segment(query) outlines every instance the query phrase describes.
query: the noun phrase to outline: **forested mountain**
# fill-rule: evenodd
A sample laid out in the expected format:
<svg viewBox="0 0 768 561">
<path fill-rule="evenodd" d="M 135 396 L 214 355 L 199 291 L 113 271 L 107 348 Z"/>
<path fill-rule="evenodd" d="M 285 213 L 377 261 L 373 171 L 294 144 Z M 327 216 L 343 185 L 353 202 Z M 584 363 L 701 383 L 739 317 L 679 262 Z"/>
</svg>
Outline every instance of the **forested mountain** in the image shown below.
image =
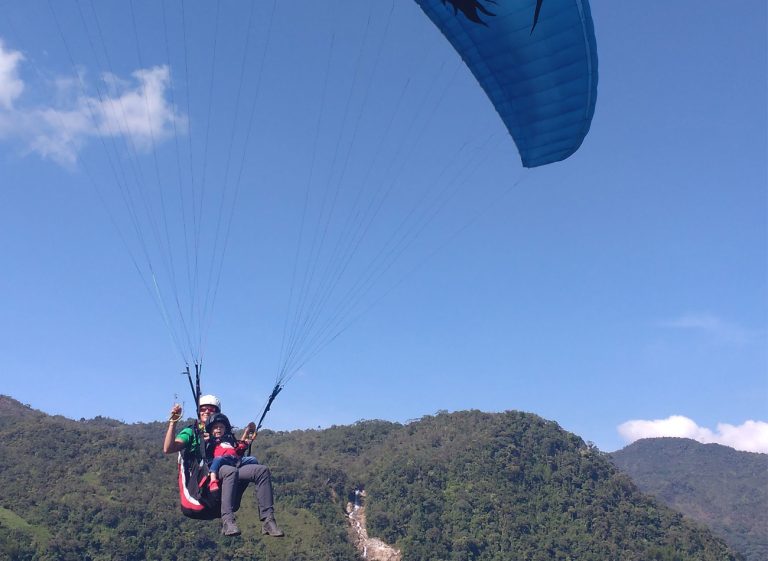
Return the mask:
<svg viewBox="0 0 768 561">
<path fill-rule="evenodd" d="M 641 490 L 657 497 L 660 501 L 709 527 L 750 561 L 765 561 L 768 557 L 768 455 L 738 451 L 718 444 L 702 444 L 690 439 L 676 438 L 642 439 L 611 455 L 617 466 L 631 476 Z"/>
<path fill-rule="evenodd" d="M 657 561 L 723 561 L 740 559 L 720 539 L 642 494 L 603 454 L 552 422 L 521 412 L 486 414 L 474 411 L 429 416 L 407 425 L 371 420 L 328 429 L 276 433 L 264 430 L 257 441 L 256 454 L 272 468 L 277 498 L 276 515 L 288 537 L 280 539 L 262 538 L 254 506 L 247 500 L 237 518 L 244 535 L 236 539 L 219 536 L 217 523 L 186 520 L 176 504 L 175 461 L 160 452 L 165 423 L 127 424 L 104 418 L 77 421 L 36 411 L 0 395 L 0 469 L 4 490 L 0 498 L 0 560 L 220 560 L 229 559 L 354 560 L 358 558 L 349 537 L 344 505 L 355 488 L 366 488 L 369 532 L 400 548 L 404 560 Z"/>
</svg>

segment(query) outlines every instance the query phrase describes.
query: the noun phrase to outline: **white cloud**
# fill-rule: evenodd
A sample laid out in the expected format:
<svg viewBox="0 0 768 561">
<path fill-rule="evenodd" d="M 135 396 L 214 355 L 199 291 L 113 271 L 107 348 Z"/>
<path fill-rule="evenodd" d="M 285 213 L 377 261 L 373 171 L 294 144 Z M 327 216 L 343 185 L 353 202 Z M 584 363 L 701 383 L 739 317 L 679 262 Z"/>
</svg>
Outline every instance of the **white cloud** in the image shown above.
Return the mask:
<svg viewBox="0 0 768 561">
<path fill-rule="evenodd" d="M 7 50 L 4 45 L 2 39 L 0 39 L 0 109 L 4 109 L 8 110 L 12 108 L 14 100 L 18 98 L 22 93 L 24 89 L 24 84 L 18 75 L 18 66 L 24 57 L 20 52 Z"/>
<path fill-rule="evenodd" d="M 101 134 L 108 136 L 130 135 L 133 141 L 146 148 L 151 146 L 152 140 L 157 141 L 167 137 L 171 134 L 174 121 L 179 124 L 180 120 L 166 100 L 165 95 L 170 79 L 169 70 L 167 66 L 135 71 L 133 75 L 139 85 L 131 90 L 123 86 L 122 94 L 118 89 L 117 95 L 110 97 L 106 96 L 98 100 L 92 98 L 87 100 L 98 123 L 97 127 Z M 120 88 L 120 83 L 110 76 L 110 84 L 113 88 Z"/>
<path fill-rule="evenodd" d="M 630 420 L 618 426 L 618 433 L 629 443 L 643 438 L 670 437 L 690 438 L 702 443 L 716 443 L 728 446 L 743 451 L 768 453 L 768 422 L 749 420 L 738 426 L 725 423 L 718 423 L 716 430 L 698 426 L 693 420 L 681 415 L 674 415 L 665 419 L 655 420 Z"/>
<path fill-rule="evenodd" d="M 715 337 L 721 341 L 733 343 L 747 343 L 751 338 L 749 330 L 708 313 L 690 313 L 679 317 L 661 322 L 662 326 L 674 329 L 696 331 L 708 334 Z"/>
<path fill-rule="evenodd" d="M 18 67 L 24 57 L 21 53 L 6 51 L 0 42 L 0 139 L 12 140 L 20 143 L 24 152 L 33 152 L 64 165 L 75 165 L 81 149 L 88 140 L 99 137 L 126 140 L 127 149 L 147 151 L 172 135 L 175 127 L 184 130 L 186 121 L 165 98 L 171 81 L 167 65 L 134 71 L 132 80 L 124 80 L 111 74 L 103 76 L 96 95 L 86 94 L 83 74 L 75 78 L 58 78 L 51 85 L 51 102 L 48 106 L 19 107 L 25 84 L 18 76 Z"/>
</svg>

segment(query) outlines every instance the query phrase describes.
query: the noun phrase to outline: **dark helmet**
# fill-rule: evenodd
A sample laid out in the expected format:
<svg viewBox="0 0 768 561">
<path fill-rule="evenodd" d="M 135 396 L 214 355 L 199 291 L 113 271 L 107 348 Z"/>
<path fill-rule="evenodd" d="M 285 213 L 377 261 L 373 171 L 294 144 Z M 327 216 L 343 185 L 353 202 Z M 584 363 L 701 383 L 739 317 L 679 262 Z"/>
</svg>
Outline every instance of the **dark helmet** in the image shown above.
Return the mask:
<svg viewBox="0 0 768 561">
<path fill-rule="evenodd" d="M 231 432 L 232 429 L 231 424 L 227 416 L 221 413 L 216 413 L 211 417 L 206 425 L 205 429 L 207 433 L 211 433 L 214 423 L 223 423 L 225 426 L 225 434 Z"/>
</svg>

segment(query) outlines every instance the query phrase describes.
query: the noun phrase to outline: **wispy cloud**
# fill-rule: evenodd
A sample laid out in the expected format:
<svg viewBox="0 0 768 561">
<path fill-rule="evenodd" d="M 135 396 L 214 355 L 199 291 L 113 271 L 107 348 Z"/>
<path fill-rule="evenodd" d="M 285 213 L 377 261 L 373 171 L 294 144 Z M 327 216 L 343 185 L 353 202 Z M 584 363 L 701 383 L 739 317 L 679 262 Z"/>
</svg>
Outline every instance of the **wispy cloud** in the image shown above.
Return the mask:
<svg viewBox="0 0 768 561">
<path fill-rule="evenodd" d="M 630 443 L 643 438 L 670 437 L 690 438 L 702 443 L 716 443 L 728 446 L 743 451 L 768 453 L 768 422 L 749 420 L 737 426 L 725 423 L 718 423 L 715 430 L 700 426 L 689 418 L 679 415 L 674 415 L 665 419 L 653 420 L 630 420 L 618 426 L 618 432 L 626 442 Z"/>
<path fill-rule="evenodd" d="M 709 313 L 690 313 L 674 318 L 665 320 L 661 322 L 661 326 L 666 328 L 691 331 L 695 331 L 707 334 L 723 342 L 736 343 L 740 344 L 749 342 L 754 335 L 748 329 Z"/>
<path fill-rule="evenodd" d="M 147 151 L 173 134 L 174 128 L 183 129 L 187 122 L 168 101 L 166 95 L 170 85 L 170 74 L 167 65 L 134 71 L 131 80 L 124 80 L 112 75 L 104 75 L 96 89 L 96 95 L 86 93 L 86 85 L 82 76 L 75 78 L 60 77 L 52 85 L 50 105 L 25 106 L 21 104 L 25 85 L 19 76 L 19 68 L 25 58 L 21 53 L 7 49 L 0 40 L 0 139 L 18 142 L 22 152 L 33 152 L 64 165 L 73 165 L 77 160 L 80 151 L 87 141 L 98 137 L 125 140 L 125 147 L 130 150 Z"/>
<path fill-rule="evenodd" d="M 12 108 L 14 100 L 20 96 L 24 89 L 24 83 L 19 77 L 18 72 L 18 68 L 24 57 L 20 52 L 10 50 L 5 48 L 4 43 L 0 37 L 0 109 L 4 109 L 8 110 Z"/>
</svg>

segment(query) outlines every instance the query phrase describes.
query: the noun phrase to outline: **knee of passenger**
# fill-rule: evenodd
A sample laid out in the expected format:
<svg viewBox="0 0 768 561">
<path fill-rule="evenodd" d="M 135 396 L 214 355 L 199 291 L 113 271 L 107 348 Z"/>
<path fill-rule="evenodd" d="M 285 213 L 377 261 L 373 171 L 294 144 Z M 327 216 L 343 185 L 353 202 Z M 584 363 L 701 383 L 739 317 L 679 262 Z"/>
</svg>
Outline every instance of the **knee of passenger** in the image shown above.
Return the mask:
<svg viewBox="0 0 768 561">
<path fill-rule="evenodd" d="M 253 465 L 253 471 L 251 472 L 253 475 L 254 481 L 258 480 L 262 480 L 271 478 L 271 474 L 269 468 L 263 464 Z"/>
<path fill-rule="evenodd" d="M 228 479 L 233 477 L 237 475 L 237 470 L 229 466 L 222 466 L 219 471 L 219 479 Z"/>
</svg>

